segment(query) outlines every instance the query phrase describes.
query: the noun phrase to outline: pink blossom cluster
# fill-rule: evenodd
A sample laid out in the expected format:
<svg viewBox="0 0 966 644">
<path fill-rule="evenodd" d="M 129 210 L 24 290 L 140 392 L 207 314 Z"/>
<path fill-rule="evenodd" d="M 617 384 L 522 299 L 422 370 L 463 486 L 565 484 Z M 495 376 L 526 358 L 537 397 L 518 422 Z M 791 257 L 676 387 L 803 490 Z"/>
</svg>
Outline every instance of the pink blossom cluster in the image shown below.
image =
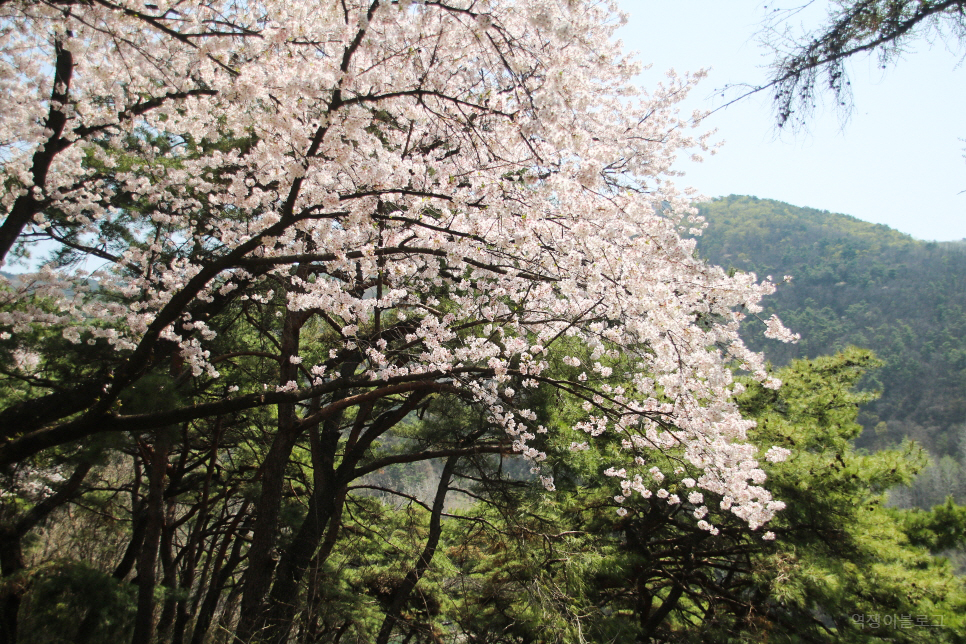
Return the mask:
<svg viewBox="0 0 966 644">
<path fill-rule="evenodd" d="M 689 134 L 699 118 L 679 115 L 674 106 L 700 76 L 675 76 L 646 94 L 631 82 L 640 68 L 611 38 L 618 23 L 612 4 L 537 0 L 307 3 L 293 0 L 77 3 L 68 6 L 14 0 L 0 7 L 0 148 L 0 201 L 6 228 L 74 247 L 100 266 L 95 294 L 88 275 L 49 267 L 0 292 L 0 324 L 8 334 L 41 327 L 56 330 L 71 342 L 108 342 L 116 348 L 124 375 L 145 367 L 158 343 L 173 343 L 193 378 L 219 378 L 211 346 L 219 327 L 199 312 L 233 301 L 281 304 L 287 312 L 317 316 L 334 342 L 326 360 L 310 357 L 309 345 L 280 359 L 297 375 L 233 397 L 270 393 L 300 401 L 345 387 L 430 387 L 480 404 L 514 449 L 539 466 L 537 415 L 521 403 L 527 390 L 546 385 L 578 399 L 589 414 L 575 428 L 591 437 L 619 433 L 627 458 L 607 474 L 620 478 L 622 491 L 682 502 L 660 486 L 664 474 L 642 465 L 653 450 L 679 450 L 700 475 L 695 486 L 726 498 L 734 513 L 756 528 L 777 511 L 745 433 L 754 423 L 742 418 L 733 400 L 735 367 L 776 388 L 760 356 L 747 349 L 737 334 L 742 310 L 756 314 L 774 285 L 749 274 L 730 275 L 695 258 L 694 241 L 681 236 L 701 229 L 690 199 L 669 181 L 677 154 L 709 150 L 708 136 Z M 564 370 L 553 369 L 550 353 L 564 341 L 586 347 L 589 358 L 567 355 Z M 31 292 L 58 301 L 57 311 L 24 303 Z M 339 367 L 341 355 L 360 355 L 358 368 L 347 376 Z M 772 317 L 767 335 L 790 341 L 794 337 Z M 119 224 L 131 233 L 124 249 L 107 233 Z M 245 140 L 193 154 L 199 141 Z M 105 389 L 107 402 L 129 382 L 119 377 Z M 172 144 L 161 150 L 147 135 L 163 133 Z M 117 206 L 121 196 L 141 208 Z"/>
</svg>

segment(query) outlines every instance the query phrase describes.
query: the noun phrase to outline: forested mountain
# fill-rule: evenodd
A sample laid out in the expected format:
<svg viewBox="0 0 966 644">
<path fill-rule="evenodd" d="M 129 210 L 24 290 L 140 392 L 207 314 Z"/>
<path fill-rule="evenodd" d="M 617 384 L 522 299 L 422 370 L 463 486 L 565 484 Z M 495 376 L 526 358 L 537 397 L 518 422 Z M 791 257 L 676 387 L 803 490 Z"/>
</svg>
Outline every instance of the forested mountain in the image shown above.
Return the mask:
<svg viewBox="0 0 966 644">
<path fill-rule="evenodd" d="M 958 456 L 963 446 L 966 404 L 966 242 L 924 242 L 879 224 L 872 224 L 847 216 L 755 197 L 729 196 L 701 205 L 701 212 L 709 224 L 698 242 L 699 253 L 713 263 L 781 280 L 785 274 L 794 277 L 767 300 L 762 320 L 775 313 L 803 339 L 795 345 L 764 339 L 755 320 L 746 329 L 746 339 L 778 366 L 786 364 L 792 359 L 830 354 L 852 344 L 871 349 L 886 363 L 866 379 L 864 387 L 882 390 L 881 399 L 866 406 L 860 420 L 866 429 L 858 444 L 874 449 L 896 444 L 906 436 L 916 440 L 936 455 Z"/>
</svg>

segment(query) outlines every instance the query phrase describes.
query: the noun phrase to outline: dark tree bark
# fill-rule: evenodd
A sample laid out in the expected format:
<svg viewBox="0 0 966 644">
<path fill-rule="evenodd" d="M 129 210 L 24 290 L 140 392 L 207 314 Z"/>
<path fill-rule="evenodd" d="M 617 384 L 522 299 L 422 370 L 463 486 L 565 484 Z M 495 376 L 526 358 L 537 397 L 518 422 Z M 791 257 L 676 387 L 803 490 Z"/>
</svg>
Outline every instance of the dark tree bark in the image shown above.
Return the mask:
<svg viewBox="0 0 966 644">
<path fill-rule="evenodd" d="M 167 505 L 165 518 L 162 529 L 159 552 L 162 574 L 161 585 L 168 590 L 157 625 L 157 637 L 160 642 L 168 641 L 175 621 L 177 606 L 179 602 L 174 592 L 178 585 L 177 563 L 175 552 L 175 533 L 179 525 L 177 521 L 177 497 L 180 493 L 177 489 L 182 485 L 190 451 L 189 430 L 188 423 L 181 428 L 181 451 L 163 493 L 164 497 L 163 502 Z M 189 559 L 183 559 L 183 565 L 192 565 Z"/>
<path fill-rule="evenodd" d="M 219 416 L 215 423 L 198 511 L 193 528 L 185 548 L 180 585 L 186 596 L 177 602 L 175 620 L 172 631 L 171 644 L 183 644 L 185 633 L 190 616 L 188 606 L 189 602 L 187 596 L 194 584 L 198 563 L 202 554 L 204 535 L 209 526 L 210 510 L 209 506 L 211 487 L 218 456 L 218 449 L 223 429 L 222 420 Z M 195 614 L 207 577 L 207 568 L 202 575 L 197 594 L 192 603 L 194 610 L 190 611 Z M 188 444 L 187 435 L 183 443 Z"/>
<path fill-rule="evenodd" d="M 45 121 L 45 129 L 50 131 L 49 137 L 44 145 L 39 147 L 33 155 L 31 173 L 34 186 L 44 188 L 49 170 L 54 156 L 70 144 L 62 138 L 67 120 L 67 108 L 74 63 L 71 51 L 65 48 L 62 40 L 58 39 L 55 43 L 54 81 L 52 85 L 48 114 Z M 31 191 L 17 198 L 8 216 L 0 227 L 0 262 L 6 257 L 25 226 L 42 207 L 42 203 L 37 201 Z"/>
<path fill-rule="evenodd" d="M 277 576 L 269 598 L 269 606 L 264 623 L 264 641 L 274 644 L 283 644 L 288 637 L 297 609 L 295 604 L 300 582 L 318 547 L 330 519 L 337 511 L 336 501 L 344 498 L 344 488 L 356 475 L 356 465 L 373 441 L 398 423 L 417 407 L 431 392 L 427 390 L 413 392 L 402 405 L 382 414 L 372 422 L 369 428 L 356 443 L 351 436 L 347 453 L 339 467 L 335 469 L 335 453 L 339 438 L 338 421 L 324 424 L 321 438 L 322 452 L 322 470 L 326 472 L 324 485 L 315 487 L 309 502 L 309 510 L 298 532 L 281 559 Z"/>
<path fill-rule="evenodd" d="M 247 533 L 250 516 L 248 514 L 248 504 L 246 504 L 235 518 L 231 527 L 227 532 L 217 557 L 213 579 L 197 614 L 190 644 L 203 644 L 215 614 L 222 591 L 242 559 L 242 548 L 245 542 L 242 536 Z M 236 527 L 244 516 L 244 520 L 239 531 L 235 534 Z M 226 560 L 224 558 L 231 543 L 231 551 Z"/>
<path fill-rule="evenodd" d="M 28 431 L 38 428 L 86 409 L 103 389 L 103 382 L 91 382 L 33 399 L 19 401 L 0 411 L 0 438 L 12 439 Z"/>
<path fill-rule="evenodd" d="M 24 590 L 17 584 L 8 583 L 6 589 L 0 596 L 0 644 L 16 644 L 18 635 L 18 614 Z M 8 581 L 13 577 L 23 571 L 25 567 L 21 544 L 21 536 L 12 530 L 5 530 L 0 533 L 0 572 L 3 578 Z"/>
<path fill-rule="evenodd" d="M 431 512 L 429 531 L 426 544 L 420 556 L 394 593 L 387 608 L 386 615 L 376 639 L 376 644 L 387 644 L 393 629 L 400 620 L 401 612 L 419 581 L 430 565 L 438 545 L 442 530 L 441 519 L 446 496 L 449 490 L 449 484 L 457 463 L 459 456 L 451 456 L 447 460 L 442 471 Z"/>
<path fill-rule="evenodd" d="M 137 564 L 138 597 L 132 644 L 145 644 L 152 641 L 155 626 L 154 615 L 154 590 L 156 583 L 156 566 L 164 522 L 163 492 L 168 459 L 169 439 L 165 432 L 160 432 L 150 455 L 149 489 L 146 508 L 147 515 L 144 540 Z"/>
<path fill-rule="evenodd" d="M 283 403 L 278 405 L 278 431 L 263 464 L 260 496 L 255 509 L 255 519 L 252 542 L 248 552 L 248 567 L 245 573 L 241 607 L 241 615 L 236 637 L 241 643 L 250 641 L 263 614 L 264 599 L 270 589 L 276 562 L 275 548 L 286 470 L 292 450 L 304 428 L 298 423 L 295 403 Z M 308 313 L 288 311 L 284 321 L 281 342 L 280 386 L 298 380 L 297 366 L 291 362 L 290 357 L 298 355 L 300 330 L 309 317 Z"/>
<path fill-rule="evenodd" d="M 684 587 L 682 585 L 675 583 L 670 590 L 668 595 L 657 609 L 649 615 L 642 615 L 642 631 L 643 641 L 647 642 L 651 641 L 657 630 L 665 619 L 676 606 L 684 591 Z"/>
</svg>

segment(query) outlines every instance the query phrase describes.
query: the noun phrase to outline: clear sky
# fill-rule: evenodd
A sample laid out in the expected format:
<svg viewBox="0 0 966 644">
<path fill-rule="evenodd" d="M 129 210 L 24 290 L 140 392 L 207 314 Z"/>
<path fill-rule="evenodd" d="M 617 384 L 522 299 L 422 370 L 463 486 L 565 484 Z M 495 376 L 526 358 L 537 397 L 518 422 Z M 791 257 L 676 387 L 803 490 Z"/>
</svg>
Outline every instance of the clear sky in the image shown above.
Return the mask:
<svg viewBox="0 0 966 644">
<path fill-rule="evenodd" d="M 725 145 L 701 164 L 682 162 L 678 168 L 687 172 L 677 183 L 693 186 L 708 197 L 732 194 L 746 194 L 852 215 L 866 221 L 885 224 L 922 240 L 957 240 L 966 238 L 966 91 L 966 67 L 961 63 L 965 49 L 924 41 L 915 43 L 895 66 L 883 71 L 874 57 L 855 60 L 850 66 L 855 108 L 850 120 L 843 126 L 840 113 L 831 108 L 816 112 L 806 133 L 777 132 L 767 91 L 712 114 L 704 123 L 707 129 L 716 128 Z M 805 1 L 715 0 L 618 0 L 622 9 L 631 15 L 629 24 L 618 33 L 627 49 L 639 52 L 640 60 L 653 66 L 640 77 L 644 88 L 656 84 L 670 67 L 680 72 L 710 67 L 710 73 L 683 105 L 682 113 L 718 107 L 726 101 L 718 90 L 730 84 L 758 84 L 766 78 L 767 53 L 755 39 L 764 16 L 776 6 L 788 7 Z"/>
</svg>

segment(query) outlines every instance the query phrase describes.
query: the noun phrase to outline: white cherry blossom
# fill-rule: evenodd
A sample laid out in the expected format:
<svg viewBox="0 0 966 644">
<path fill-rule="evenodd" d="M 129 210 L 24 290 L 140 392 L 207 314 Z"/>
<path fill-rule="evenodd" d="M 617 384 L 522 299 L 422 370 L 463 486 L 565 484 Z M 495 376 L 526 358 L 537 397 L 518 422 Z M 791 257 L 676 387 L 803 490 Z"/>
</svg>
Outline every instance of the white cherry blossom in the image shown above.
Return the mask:
<svg viewBox="0 0 966 644">
<path fill-rule="evenodd" d="M 0 6 L 0 173 L 0 259 L 10 260 L 14 246 L 35 238 L 72 250 L 100 267 L 95 276 L 52 265 L 5 284 L 0 296 L 0 329 L 7 340 L 31 329 L 48 329 L 73 343 L 107 343 L 118 362 L 83 412 L 85 421 L 58 435 L 63 442 L 86 437 L 104 417 L 122 422 L 112 406 L 124 389 L 174 354 L 194 379 L 219 378 L 212 347 L 232 303 L 273 307 L 281 325 L 300 315 L 317 319 L 333 339 L 323 365 L 305 343 L 278 359 L 284 376 L 254 392 L 232 391 L 219 410 L 288 403 L 350 390 L 388 396 L 404 390 L 456 396 L 480 406 L 515 451 L 538 463 L 545 455 L 534 446 L 536 413 L 516 408 L 534 386 L 552 387 L 579 400 L 590 415 L 576 427 L 592 436 L 620 433 L 626 457 L 604 474 L 635 482 L 626 489 L 650 495 L 638 471 L 659 484 L 665 474 L 642 466 L 649 451 L 678 449 L 699 475 L 696 486 L 730 499 L 732 512 L 757 527 L 774 512 L 745 434 L 754 423 L 742 418 L 734 402 L 733 366 L 775 387 L 760 356 L 746 349 L 738 334 L 739 310 L 757 313 L 774 284 L 703 263 L 682 233 L 700 227 L 689 196 L 671 183 L 676 155 L 702 152 L 709 143 L 674 107 L 700 76 L 673 75 L 648 93 L 632 85 L 640 66 L 611 39 L 620 20 L 611 2 L 527 0 L 311 3 L 293 0 L 51 3 L 13 0 Z M 2 448 L 2 460 L 23 458 L 35 428 L 24 426 L 18 439 Z M 29 346 L 15 346 L 4 359 L 28 370 L 43 362 Z M 776 318 L 770 318 L 767 336 L 794 339 Z M 565 342 L 564 368 L 552 367 L 551 354 Z M 574 342 L 586 348 L 587 356 L 572 355 Z"/>
</svg>

